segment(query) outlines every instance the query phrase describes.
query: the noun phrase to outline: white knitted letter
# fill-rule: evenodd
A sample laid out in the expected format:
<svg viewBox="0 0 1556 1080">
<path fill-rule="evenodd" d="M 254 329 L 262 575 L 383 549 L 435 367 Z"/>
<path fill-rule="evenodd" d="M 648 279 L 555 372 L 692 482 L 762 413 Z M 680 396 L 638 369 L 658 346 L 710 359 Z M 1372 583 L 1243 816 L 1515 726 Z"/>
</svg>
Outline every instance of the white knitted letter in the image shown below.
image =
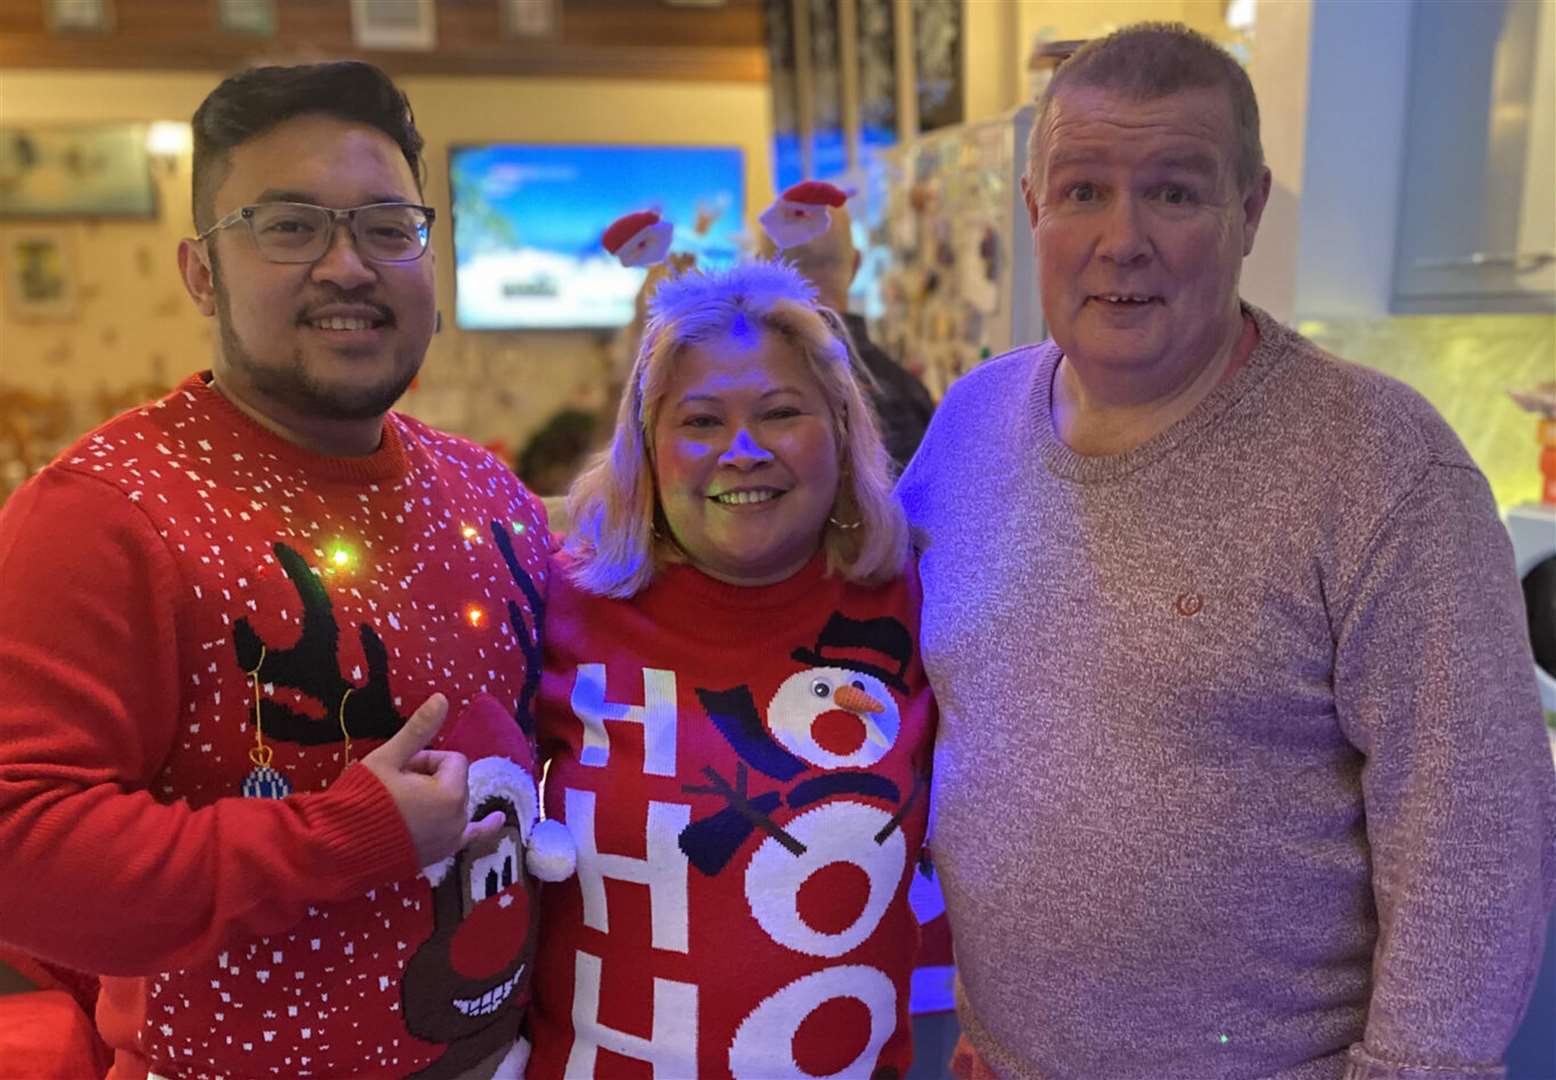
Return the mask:
<svg viewBox="0 0 1556 1080">
<path fill-rule="evenodd" d="M 584 765 L 604 767 L 609 760 L 609 739 L 605 720 L 639 722 L 644 728 L 644 773 L 672 777 L 676 771 L 677 699 L 674 671 L 643 668 L 644 704 L 640 706 L 606 701 L 605 696 L 606 677 L 604 664 L 579 664 L 571 697 L 571 707 L 584 726 L 584 738 L 579 760 Z"/>
<path fill-rule="evenodd" d="M 646 828 L 646 859 L 599 852 L 595 834 L 595 793 L 588 791 L 569 789 L 565 793 L 566 823 L 577 845 L 577 875 L 583 900 L 584 925 L 602 932 L 610 932 L 604 879 L 611 878 L 646 885 L 650 892 L 652 947 L 686 953 L 689 947 L 688 880 L 688 859 L 679 847 L 679 835 L 690 821 L 691 809 L 688 805 L 649 801 Z"/>
<path fill-rule="evenodd" d="M 838 998 L 852 998 L 864 1004 L 870 1016 L 866 1047 L 855 1060 L 831 1076 L 839 1077 L 868 1076 L 873 1071 L 877 1055 L 896 1027 L 896 990 L 890 978 L 878 969 L 861 965 L 841 965 L 803 976 L 764 1000 L 742 1022 L 731 1045 L 729 1058 L 730 1072 L 739 1080 L 763 1080 L 777 1075 L 810 1076 L 796 1060 L 794 1041 L 804 1021 L 821 1005 Z"/>
<path fill-rule="evenodd" d="M 845 801 L 825 804 L 803 813 L 785 825 L 785 830 L 806 848 L 798 857 L 772 837 L 766 838 L 750 860 L 744 880 L 746 898 L 754 918 L 774 941 L 808 956 L 839 958 L 860 945 L 875 931 L 888 908 L 908 865 L 902 829 L 892 829 L 883 842 L 877 843 L 874 837 L 888 826 L 891 817 L 885 811 L 863 804 Z M 836 863 L 850 864 L 862 870 L 868 882 L 868 894 L 852 924 L 834 932 L 808 925 L 800 909 L 800 890 L 814 874 Z"/>
<path fill-rule="evenodd" d="M 654 1077 L 675 1080 L 696 1076 L 697 986 L 658 978 L 653 979 L 652 1034 L 646 1039 L 604 1026 L 598 1019 L 602 960 L 580 950 L 576 955 L 572 1018 L 575 1037 L 564 1072 L 567 1077 L 594 1077 L 598 1050 L 603 1049 L 652 1064 Z"/>
</svg>

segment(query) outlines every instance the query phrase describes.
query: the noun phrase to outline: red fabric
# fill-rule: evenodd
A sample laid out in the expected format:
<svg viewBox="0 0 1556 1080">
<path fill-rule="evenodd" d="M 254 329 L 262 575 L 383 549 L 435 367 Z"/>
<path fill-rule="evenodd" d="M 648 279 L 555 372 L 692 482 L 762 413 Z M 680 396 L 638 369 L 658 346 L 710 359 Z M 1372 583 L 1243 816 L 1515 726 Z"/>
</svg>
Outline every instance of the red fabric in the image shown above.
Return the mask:
<svg viewBox="0 0 1556 1080">
<path fill-rule="evenodd" d="M 554 570 L 541 710 L 542 751 L 551 757 L 545 794 L 548 816 L 566 820 L 580 851 L 578 876 L 545 890 L 529 1077 L 646 1075 L 645 1062 L 660 1076 L 905 1075 L 911 1060 L 908 990 L 918 932 L 907 894 L 924 833 L 935 709 L 915 647 L 919 604 L 916 577 L 868 590 L 824 576 L 820 559 L 778 586 L 744 589 L 721 584 L 685 566 L 671 567 L 631 602 L 583 595 Z M 844 767 L 787 738 L 813 730 L 834 756 L 858 762 Z M 736 811 L 720 789 L 746 792 L 745 812 Z M 851 659 L 816 663 L 795 653 Z M 874 646 L 861 664 L 861 640 Z"/>
<path fill-rule="evenodd" d="M 949 1066 L 950 1075 L 957 1080 L 999 1080 L 998 1074 L 986 1063 L 966 1037 L 962 1035 L 955 1046 Z"/>
<path fill-rule="evenodd" d="M 245 1075 L 402 1075 L 440 1057 L 440 1020 L 424 1019 L 451 982 L 437 974 L 404 988 L 399 977 L 438 921 L 393 800 L 365 768 L 343 769 L 342 707 L 360 759 L 434 690 L 447 693 L 455 712 L 484 690 L 513 712 L 524 681 L 526 647 L 507 623 L 510 602 L 524 627 L 534 619 L 493 538 L 499 528 L 543 587 L 544 515 L 503 465 L 471 445 L 392 416 L 380 451 L 363 459 L 321 459 L 263 431 L 195 376 L 158 404 L 126 414 L 83 439 L 0 509 L 0 849 L 7 853 L 0 888 L 4 938 L 29 953 L 105 976 L 98 1026 L 119 1053 L 116 1075 L 133 1076 L 146 1067 L 175 1077 L 191 1067 Z M 239 797 L 255 743 L 253 691 L 240 659 L 245 641 L 266 648 L 260 670 L 271 764 L 298 792 L 285 799 Z M 467 617 L 474 606 L 492 616 L 476 626 Z"/>
<path fill-rule="evenodd" d="M 111 1054 L 92 1026 L 91 1017 L 100 988 L 96 977 L 46 963 L 0 944 L 0 962 L 33 984 L 35 991 L 0 996 L 0 1080 L 12 1078 L 76 1080 L 87 1077 L 101 1077 L 106 1072 Z"/>
<path fill-rule="evenodd" d="M 65 990 L 40 990 L 33 992 L 0 996 L 0 1080 L 92 1080 L 104 1076 L 107 1064 L 103 1046 L 97 1037 L 89 1017 L 74 997 Z"/>
</svg>

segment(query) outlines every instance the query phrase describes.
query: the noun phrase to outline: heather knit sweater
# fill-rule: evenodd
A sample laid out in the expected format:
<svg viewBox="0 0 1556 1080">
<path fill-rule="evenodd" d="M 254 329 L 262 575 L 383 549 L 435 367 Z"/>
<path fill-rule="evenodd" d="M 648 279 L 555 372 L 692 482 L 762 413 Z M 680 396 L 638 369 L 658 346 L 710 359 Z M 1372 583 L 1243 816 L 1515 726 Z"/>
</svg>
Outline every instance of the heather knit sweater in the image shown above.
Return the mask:
<svg viewBox="0 0 1556 1080">
<path fill-rule="evenodd" d="M 538 687 L 546 546 L 543 512 L 503 464 L 470 443 L 390 413 L 379 451 L 361 458 L 321 458 L 262 429 L 195 375 L 161 401 L 125 414 L 82 439 L 5 504 L 0 531 L 0 939 L 24 952 L 105 977 L 96 1019 L 115 1055 L 114 1079 L 215 1077 L 450 1078 L 516 1050 L 530 906 L 522 874 L 487 877 L 461 853 L 453 873 L 421 875 L 409 834 L 386 787 L 359 762 L 435 690 L 451 701 L 446 734 L 486 714 L 517 725 Z M 462 741 L 471 760 L 502 754 L 506 740 Z M 495 797 L 490 805 L 516 819 L 519 809 Z"/>
<path fill-rule="evenodd" d="M 1483 478 L 1443 421 L 1410 389 L 1330 356 L 1252 308 L 1262 338 L 1245 367 L 1169 430 L 1124 455 L 1084 458 L 1059 441 L 1050 422 L 1050 392 L 1060 353 L 1051 341 L 992 360 L 952 387 L 901 487 L 911 518 L 925 533 L 922 651 L 943 715 L 935 758 L 934 846 L 955 934 L 965 1030 L 982 1059 L 1003 1077 L 1144 1080 L 1232 1078 L 1441 1080 L 1493 1076 L 1530 993 L 1553 888 L 1556 794 L 1509 544 Z"/>
</svg>

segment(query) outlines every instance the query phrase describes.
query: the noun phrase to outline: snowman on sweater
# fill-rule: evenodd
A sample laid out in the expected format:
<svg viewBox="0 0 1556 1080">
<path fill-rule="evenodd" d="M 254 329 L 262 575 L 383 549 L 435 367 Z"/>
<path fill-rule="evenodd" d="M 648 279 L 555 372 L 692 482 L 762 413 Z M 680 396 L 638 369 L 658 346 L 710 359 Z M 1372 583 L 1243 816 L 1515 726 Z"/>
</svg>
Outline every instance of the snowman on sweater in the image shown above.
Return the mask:
<svg viewBox="0 0 1556 1080">
<path fill-rule="evenodd" d="M 739 757 L 733 783 L 710 769 L 710 786 L 687 786 L 688 793 L 720 795 L 729 806 L 709 817 L 689 824 L 681 833 L 680 846 L 692 865 L 708 876 L 720 874 L 754 830 L 768 834 L 752 862 L 759 875 L 765 861 L 781 862 L 780 849 L 807 864 L 824 865 L 839 855 L 839 844 L 850 849 L 855 859 L 900 873 L 903 856 L 883 857 L 903 843 L 898 828 L 921 794 L 923 782 L 917 774 L 906 798 L 891 778 L 869 770 L 895 746 L 902 720 L 892 689 L 906 693 L 904 678 L 913 650 L 911 634 L 900 621 L 889 617 L 858 620 L 833 612 L 812 648 L 796 648 L 791 658 L 811 666 L 785 678 L 767 705 L 765 723 L 748 685 L 717 691 L 699 688 L 696 692 L 712 723 Z M 786 790 L 749 794 L 750 769 L 789 786 Z M 893 813 L 853 800 L 820 805 L 837 796 L 862 796 L 896 807 Z M 781 827 L 773 818 L 781 805 L 798 814 Z M 888 889 L 878 897 L 882 905 L 890 899 Z"/>
</svg>

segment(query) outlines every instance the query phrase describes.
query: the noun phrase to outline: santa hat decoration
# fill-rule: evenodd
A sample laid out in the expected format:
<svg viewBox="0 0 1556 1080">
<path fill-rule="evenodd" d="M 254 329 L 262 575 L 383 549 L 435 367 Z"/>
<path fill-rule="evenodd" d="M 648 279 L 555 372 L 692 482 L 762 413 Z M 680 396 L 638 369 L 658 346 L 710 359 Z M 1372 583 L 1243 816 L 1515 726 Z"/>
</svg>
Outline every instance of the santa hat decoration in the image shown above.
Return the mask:
<svg viewBox="0 0 1556 1080">
<path fill-rule="evenodd" d="M 535 877 L 548 881 L 563 880 L 575 870 L 576 853 L 570 835 L 560 822 L 539 821 L 539 800 L 534 776 L 537 770 L 533 748 L 512 715 L 488 694 L 477 694 L 460 713 L 437 748 L 460 752 L 469 758 L 467 812 L 472 821 L 488 801 L 496 799 L 508 802 L 515 810 L 526 851 L 526 863 Z M 422 874 L 436 887 L 453 867 L 455 857 L 451 856 L 423 869 Z"/>
<path fill-rule="evenodd" d="M 780 250 L 795 247 L 825 233 L 830 223 L 830 208 L 844 206 L 848 196 L 842 189 L 824 181 L 804 181 L 787 188 L 776 202 L 759 216 L 759 222 Z"/>
<path fill-rule="evenodd" d="M 662 261 L 668 253 L 673 232 L 673 224 L 661 220 L 660 213 L 645 210 L 630 213 L 618 219 L 605 230 L 602 239 L 603 246 L 626 267 L 646 267 Z"/>
</svg>

